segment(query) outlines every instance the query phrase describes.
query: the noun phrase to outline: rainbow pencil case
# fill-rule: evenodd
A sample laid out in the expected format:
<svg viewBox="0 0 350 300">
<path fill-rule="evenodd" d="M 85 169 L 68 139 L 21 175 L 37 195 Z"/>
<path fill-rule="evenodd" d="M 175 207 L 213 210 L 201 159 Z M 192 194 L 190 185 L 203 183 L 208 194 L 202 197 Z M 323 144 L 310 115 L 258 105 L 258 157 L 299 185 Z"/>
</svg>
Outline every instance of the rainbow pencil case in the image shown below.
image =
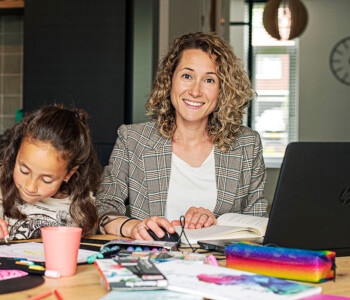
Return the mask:
<svg viewBox="0 0 350 300">
<path fill-rule="evenodd" d="M 312 282 L 319 282 L 332 279 L 335 279 L 335 261 L 336 253 L 331 251 L 318 251 L 275 247 L 263 246 L 245 242 L 234 244 L 225 248 L 227 267 L 268 276 L 301 281 Z"/>
</svg>

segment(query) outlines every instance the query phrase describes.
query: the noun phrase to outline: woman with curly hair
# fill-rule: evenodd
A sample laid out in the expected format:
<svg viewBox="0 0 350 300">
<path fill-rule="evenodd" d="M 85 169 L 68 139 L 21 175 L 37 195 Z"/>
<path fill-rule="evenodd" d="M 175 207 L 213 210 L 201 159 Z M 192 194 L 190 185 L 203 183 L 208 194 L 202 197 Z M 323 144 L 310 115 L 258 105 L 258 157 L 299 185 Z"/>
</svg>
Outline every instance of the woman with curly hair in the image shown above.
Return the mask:
<svg viewBox="0 0 350 300">
<path fill-rule="evenodd" d="M 119 136 L 111 156 L 109 165 L 105 169 L 104 180 L 96 199 L 101 231 L 137 239 L 152 240 L 146 229 L 151 229 L 160 239 L 164 234 L 160 227 L 172 234 L 175 230 L 173 226 L 178 225 L 180 216 L 185 215 L 185 228 L 196 229 L 209 226 L 216 223 L 216 217 L 229 212 L 235 212 L 260 216 L 266 214 L 267 202 L 263 196 L 265 180 L 265 168 L 262 155 L 262 145 L 258 133 L 242 125 L 242 117 L 254 93 L 240 60 L 236 57 L 231 46 L 217 35 L 199 32 L 194 34 L 186 34 L 176 39 L 167 54 L 160 63 L 147 106 L 148 114 L 153 117 L 153 121 L 140 124 L 122 125 L 118 132 Z M 125 216 L 127 201 L 129 202 L 131 219 Z"/>
<path fill-rule="evenodd" d="M 74 109 L 70 110 L 57 106 L 45 106 L 27 115 L 11 129 L 7 131 L 2 140 L 0 155 L 0 238 L 9 238 L 10 240 L 36 238 L 40 237 L 40 228 L 50 226 L 81 226 L 84 234 L 94 233 L 97 227 L 97 214 L 92 195 L 97 189 L 101 180 L 102 170 L 92 144 L 87 123 L 87 113 L 82 110 Z"/>
</svg>

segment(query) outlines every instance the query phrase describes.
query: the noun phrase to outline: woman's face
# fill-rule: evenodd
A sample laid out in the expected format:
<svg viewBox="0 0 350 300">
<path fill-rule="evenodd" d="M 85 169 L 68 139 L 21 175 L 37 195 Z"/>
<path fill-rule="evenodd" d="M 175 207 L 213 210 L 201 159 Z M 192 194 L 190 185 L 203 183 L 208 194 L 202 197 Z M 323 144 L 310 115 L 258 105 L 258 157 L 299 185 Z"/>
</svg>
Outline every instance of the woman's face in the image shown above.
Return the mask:
<svg viewBox="0 0 350 300">
<path fill-rule="evenodd" d="M 176 111 L 176 119 L 177 125 L 182 123 L 199 124 L 207 124 L 209 115 L 215 108 L 217 104 L 219 91 L 219 79 L 216 73 L 216 65 L 210 58 L 208 54 L 198 49 L 189 49 L 183 51 L 182 56 L 175 70 L 172 80 L 171 101 Z"/>
<path fill-rule="evenodd" d="M 68 172 L 67 169 L 67 162 L 62 157 L 61 153 L 54 148 L 50 143 L 28 139 L 24 139 L 22 142 L 17 154 L 13 177 L 16 186 L 22 199 L 26 202 L 30 203 L 34 203 L 48 197 L 54 196 L 58 191 L 63 181 L 69 179 L 75 170 Z"/>
</svg>

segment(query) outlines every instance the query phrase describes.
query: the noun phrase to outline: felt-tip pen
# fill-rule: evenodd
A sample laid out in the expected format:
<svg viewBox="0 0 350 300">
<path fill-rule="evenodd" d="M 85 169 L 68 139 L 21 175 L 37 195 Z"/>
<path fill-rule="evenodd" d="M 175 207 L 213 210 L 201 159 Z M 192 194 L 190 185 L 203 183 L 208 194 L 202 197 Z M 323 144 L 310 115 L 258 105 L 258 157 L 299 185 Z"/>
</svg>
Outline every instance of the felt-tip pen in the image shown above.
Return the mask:
<svg viewBox="0 0 350 300">
<path fill-rule="evenodd" d="M 120 247 L 116 245 L 117 246 L 110 247 L 112 248 L 106 247 L 105 247 L 99 252 L 102 253 L 104 258 L 106 258 L 112 255 L 113 254 L 115 254 L 119 252 L 121 248 Z"/>
<path fill-rule="evenodd" d="M 27 261 L 27 264 L 17 264 L 19 263 L 21 259 L 23 262 L 27 260 L 23 258 L 17 258 L 13 259 L 9 258 L 2 258 L 6 260 L 6 262 L 2 263 L 2 268 L 3 270 L 6 265 L 6 269 L 14 269 L 24 271 L 31 274 L 35 274 L 44 276 L 52 278 L 60 278 L 60 276 L 59 272 L 52 270 L 46 270 L 44 266 L 43 265 L 35 264 L 35 262 L 29 261 Z"/>
<path fill-rule="evenodd" d="M 51 278 L 59 278 L 61 277 L 59 272 L 52 270 L 45 270 L 32 268 L 35 266 L 31 266 L 27 268 L 29 269 L 24 270 L 24 269 L 21 270 L 27 272 L 31 274 L 35 274 L 40 275 Z"/>
<path fill-rule="evenodd" d="M 7 235 L 6 237 L 5 235 L 4 240 L 7 246 L 11 246 L 10 245 Z"/>
<path fill-rule="evenodd" d="M 29 266 L 27 270 L 23 270 L 25 271 L 32 274 L 42 275 L 46 277 L 53 278 L 60 278 L 60 273 L 56 271 L 52 270 L 48 270 L 36 269 L 35 266 Z"/>
<path fill-rule="evenodd" d="M 16 269 L 21 270 L 28 273 L 33 274 L 40 275 L 51 278 L 59 278 L 61 277 L 59 272 L 52 270 L 47 270 L 39 268 L 35 268 L 41 266 L 30 266 L 27 268 L 16 268 L 9 267 L 9 269 Z"/>
</svg>

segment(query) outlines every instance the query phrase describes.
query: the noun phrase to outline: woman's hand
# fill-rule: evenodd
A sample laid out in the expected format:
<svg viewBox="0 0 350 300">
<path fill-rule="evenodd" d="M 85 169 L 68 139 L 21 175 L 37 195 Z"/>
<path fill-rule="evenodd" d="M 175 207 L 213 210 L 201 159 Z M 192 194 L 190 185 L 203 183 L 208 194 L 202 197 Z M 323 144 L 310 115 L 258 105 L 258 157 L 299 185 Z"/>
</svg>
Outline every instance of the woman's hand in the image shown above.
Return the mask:
<svg viewBox="0 0 350 300">
<path fill-rule="evenodd" d="M 216 224 L 216 218 L 213 213 L 209 210 L 201 207 L 197 208 L 196 207 L 192 207 L 186 212 L 185 217 L 185 229 L 199 229 L 203 227 L 208 227 Z M 175 220 L 170 223 L 174 226 L 180 226 L 180 220 Z"/>
<path fill-rule="evenodd" d="M 146 230 L 150 229 L 151 230 L 160 238 L 164 237 L 165 233 L 164 232 L 160 227 L 164 228 L 167 232 L 172 233 L 171 234 L 175 232 L 175 229 L 168 220 L 162 217 L 154 216 L 152 217 L 144 220 L 137 223 L 133 223 L 134 226 L 131 231 L 131 237 L 132 239 L 141 240 L 153 240 L 153 239 Z"/>
<path fill-rule="evenodd" d="M 4 219 L 0 218 L 0 239 L 3 239 L 5 237 L 9 237 L 8 227 L 8 223 Z"/>
</svg>

